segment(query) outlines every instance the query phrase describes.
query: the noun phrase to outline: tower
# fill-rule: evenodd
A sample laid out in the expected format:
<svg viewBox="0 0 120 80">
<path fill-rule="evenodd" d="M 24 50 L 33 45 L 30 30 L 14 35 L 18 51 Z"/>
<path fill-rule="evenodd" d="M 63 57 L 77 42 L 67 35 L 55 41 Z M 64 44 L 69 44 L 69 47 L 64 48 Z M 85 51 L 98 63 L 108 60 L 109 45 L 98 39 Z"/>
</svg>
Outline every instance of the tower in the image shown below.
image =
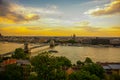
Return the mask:
<svg viewBox="0 0 120 80">
<path fill-rule="evenodd" d="M 51 39 L 50 42 L 50 46 L 51 48 L 55 46 L 55 43 L 53 39 Z"/>
<path fill-rule="evenodd" d="M 26 41 L 24 44 L 24 52 L 26 53 L 30 53 L 28 46 L 28 43 Z"/>
<path fill-rule="evenodd" d="M 73 39 L 75 42 L 76 39 L 76 35 L 74 33 L 73 35 Z"/>
</svg>

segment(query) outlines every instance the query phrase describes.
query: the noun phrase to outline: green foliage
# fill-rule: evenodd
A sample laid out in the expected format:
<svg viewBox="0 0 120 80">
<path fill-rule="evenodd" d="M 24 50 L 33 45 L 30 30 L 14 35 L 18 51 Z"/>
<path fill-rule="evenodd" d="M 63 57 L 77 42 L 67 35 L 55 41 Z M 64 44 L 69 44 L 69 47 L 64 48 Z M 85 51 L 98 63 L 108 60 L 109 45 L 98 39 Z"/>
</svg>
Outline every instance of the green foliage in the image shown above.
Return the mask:
<svg viewBox="0 0 120 80">
<path fill-rule="evenodd" d="M 0 56 L 0 64 L 3 60 Z"/>
<path fill-rule="evenodd" d="M 93 75 L 90 76 L 90 80 L 99 80 L 101 79 L 97 76 L 93 74 Z"/>
<path fill-rule="evenodd" d="M 88 57 L 87 57 L 84 62 L 85 63 L 93 63 L 93 61 Z"/>
<path fill-rule="evenodd" d="M 28 55 L 25 54 L 23 49 L 21 48 L 17 48 L 12 56 L 13 58 L 20 59 L 26 59 L 26 56 Z"/>
<path fill-rule="evenodd" d="M 15 64 L 11 64 L 13 65 L 8 65 L 7 64 L 6 69 L 4 73 L 4 79 L 2 80 L 19 80 L 17 79 L 22 80 L 24 79 L 23 75 L 24 77 L 23 72 L 23 68 L 22 67 Z"/>
<path fill-rule="evenodd" d="M 104 77 L 104 70 L 100 65 L 93 63 L 85 65 L 82 67 L 82 70 L 87 71 L 91 74 L 93 74 L 97 76 L 101 79 L 105 78 Z"/>
<path fill-rule="evenodd" d="M 40 55 L 36 56 L 31 59 L 31 62 L 34 67 L 34 71 L 38 74 L 38 79 L 43 80 L 67 80 L 68 77 L 69 79 L 70 80 L 98 80 L 103 79 L 104 75 L 104 71 L 102 67 L 100 65 L 94 64 L 90 58 L 86 58 L 85 63 L 90 63 L 88 64 L 83 65 L 83 63 L 81 61 L 77 61 L 77 65 L 82 65 L 81 68 L 81 71 L 73 72 L 73 73 L 69 75 L 69 77 L 66 76 L 66 73 L 64 69 L 68 69 L 66 68 L 71 67 L 71 61 L 69 60 L 65 57 L 54 57 L 49 54 L 50 53 L 44 52 L 46 53 L 41 53 Z"/>
<path fill-rule="evenodd" d="M 31 60 L 31 62 L 34 67 L 35 72 L 38 74 L 38 79 L 43 80 L 56 80 L 57 79 L 58 80 L 57 76 L 58 78 L 59 76 L 59 80 L 65 80 L 66 76 L 65 70 L 64 72 L 62 69 L 62 67 L 67 67 L 71 66 L 71 63 L 67 58 L 63 57 L 54 57 L 49 54 L 50 53 L 44 52 L 46 53 L 42 53 L 37 56 L 33 57 Z"/>
<path fill-rule="evenodd" d="M 71 39 L 71 40 L 66 41 L 69 43 L 73 43 L 71 44 L 76 43 L 76 41 Z"/>
<path fill-rule="evenodd" d="M 76 62 L 77 66 L 80 66 L 84 64 L 84 63 L 79 60 Z"/>
<path fill-rule="evenodd" d="M 57 70 L 55 76 L 56 77 L 52 80 L 57 80 L 55 79 L 60 80 L 67 80 L 67 75 L 65 71 L 61 70 Z"/>
<path fill-rule="evenodd" d="M 24 70 L 23 68 L 25 79 L 24 77 L 25 80 L 29 78 L 28 77 L 30 76 L 31 69 L 31 66 L 29 65 L 24 65 Z"/>
<path fill-rule="evenodd" d="M 120 75 L 118 74 L 113 74 L 111 75 L 109 80 L 120 80 Z"/>
<path fill-rule="evenodd" d="M 73 73 L 69 75 L 69 80 L 101 80 L 95 75 L 91 75 L 89 72 L 85 71 L 81 71 L 83 70 L 79 71 Z"/>
<path fill-rule="evenodd" d="M 30 77 L 29 75 L 28 80 L 38 80 L 37 75 L 35 74 L 30 74 Z"/>
<path fill-rule="evenodd" d="M 63 56 L 59 57 L 56 57 L 55 60 L 55 65 L 59 66 L 60 68 L 60 66 L 65 67 L 70 67 L 72 65 L 70 60 L 65 57 L 61 57 Z"/>
</svg>

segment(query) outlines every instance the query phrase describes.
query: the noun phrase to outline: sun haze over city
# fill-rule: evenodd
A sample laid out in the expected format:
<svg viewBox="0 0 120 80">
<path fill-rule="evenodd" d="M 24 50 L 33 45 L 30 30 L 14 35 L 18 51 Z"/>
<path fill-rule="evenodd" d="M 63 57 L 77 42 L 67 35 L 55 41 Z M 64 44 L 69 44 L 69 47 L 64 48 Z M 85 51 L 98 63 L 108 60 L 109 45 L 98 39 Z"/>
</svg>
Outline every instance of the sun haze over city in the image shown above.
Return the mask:
<svg viewBox="0 0 120 80">
<path fill-rule="evenodd" d="M 120 0 L 0 0 L 0 33 L 1 33 L 6 36 L 70 36 L 71 34 L 75 34 L 78 36 L 104 36 L 119 37 L 120 35 Z"/>
</svg>

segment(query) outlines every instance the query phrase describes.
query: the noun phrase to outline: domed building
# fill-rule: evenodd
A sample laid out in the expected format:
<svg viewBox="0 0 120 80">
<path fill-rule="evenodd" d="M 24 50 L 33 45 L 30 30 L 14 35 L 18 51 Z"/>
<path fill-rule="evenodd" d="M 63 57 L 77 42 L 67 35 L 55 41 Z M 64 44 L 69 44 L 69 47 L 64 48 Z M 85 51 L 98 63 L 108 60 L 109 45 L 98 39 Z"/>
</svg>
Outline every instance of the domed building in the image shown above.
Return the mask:
<svg viewBox="0 0 120 80">
<path fill-rule="evenodd" d="M 73 34 L 72 38 L 75 42 L 76 40 L 76 36 L 77 35 Z"/>
</svg>

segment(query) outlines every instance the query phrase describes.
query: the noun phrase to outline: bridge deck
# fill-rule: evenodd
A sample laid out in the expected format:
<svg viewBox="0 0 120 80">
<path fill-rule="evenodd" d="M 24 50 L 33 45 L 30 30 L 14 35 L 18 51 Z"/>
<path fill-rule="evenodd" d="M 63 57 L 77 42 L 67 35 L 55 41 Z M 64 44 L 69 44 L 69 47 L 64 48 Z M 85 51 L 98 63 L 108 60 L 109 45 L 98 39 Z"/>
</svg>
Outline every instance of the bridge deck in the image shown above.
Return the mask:
<svg viewBox="0 0 120 80">
<path fill-rule="evenodd" d="M 41 47 L 42 50 L 42 47 L 49 46 L 47 44 L 43 44 L 41 45 L 34 46 L 29 49 L 30 50 L 37 52 L 37 51 L 33 49 L 35 49 Z M 6 53 L 0 54 L 0 57 L 9 56 L 7 55 L 11 55 L 15 52 L 13 51 L 11 51 Z M 38 50 L 40 50 L 39 48 Z"/>
<path fill-rule="evenodd" d="M 7 55 L 11 55 L 15 52 L 13 51 L 9 52 L 3 54 L 0 54 L 0 57 L 9 56 Z"/>
</svg>

